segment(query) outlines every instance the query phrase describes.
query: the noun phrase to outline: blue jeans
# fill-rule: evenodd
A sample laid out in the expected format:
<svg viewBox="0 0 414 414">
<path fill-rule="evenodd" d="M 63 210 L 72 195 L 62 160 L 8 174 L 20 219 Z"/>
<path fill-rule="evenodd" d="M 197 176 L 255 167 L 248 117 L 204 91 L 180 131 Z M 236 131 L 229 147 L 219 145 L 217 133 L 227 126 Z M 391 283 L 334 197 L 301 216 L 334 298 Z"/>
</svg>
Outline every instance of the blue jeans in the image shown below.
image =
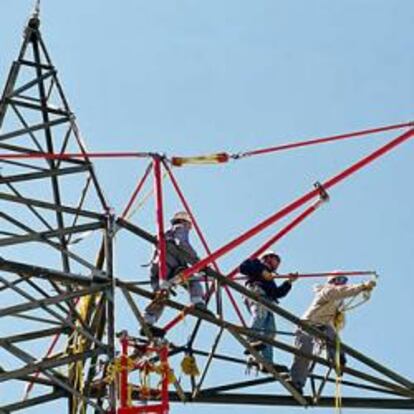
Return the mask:
<svg viewBox="0 0 414 414">
<path fill-rule="evenodd" d="M 252 315 L 251 328 L 259 334 L 266 336 L 272 339 L 276 336 L 276 328 L 275 319 L 273 313 L 265 308 L 264 306 L 256 302 L 250 301 L 250 310 Z M 264 348 L 259 352 L 267 362 L 273 363 L 273 347 L 270 345 L 264 344 Z M 254 293 L 257 293 L 261 294 L 261 289 L 257 287 L 253 288 Z"/>
</svg>

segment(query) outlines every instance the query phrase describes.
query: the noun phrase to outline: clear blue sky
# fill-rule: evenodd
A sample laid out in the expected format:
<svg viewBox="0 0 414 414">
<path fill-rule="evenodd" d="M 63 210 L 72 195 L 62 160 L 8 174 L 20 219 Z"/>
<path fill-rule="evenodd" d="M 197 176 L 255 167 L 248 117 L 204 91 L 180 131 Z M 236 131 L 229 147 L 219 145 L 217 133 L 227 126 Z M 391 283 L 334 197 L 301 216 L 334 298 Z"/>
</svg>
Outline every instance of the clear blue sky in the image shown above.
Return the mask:
<svg viewBox="0 0 414 414">
<path fill-rule="evenodd" d="M 414 96 L 414 56 L 412 52 L 412 23 L 414 19 L 414 2 L 407 0 L 362 0 L 216 1 L 141 1 L 73 0 L 69 2 L 42 0 L 42 32 L 89 149 L 94 151 L 153 150 L 173 155 L 190 155 L 221 151 L 237 152 L 299 139 L 305 139 L 412 120 Z M 412 213 L 414 205 L 412 186 L 414 142 L 409 142 L 331 191 L 330 203 L 276 246 L 283 258 L 282 272 L 298 271 L 307 272 L 337 269 L 375 269 L 382 276 L 370 303 L 350 315 L 344 337 L 348 343 L 410 378 L 414 378 L 412 351 L 413 231 Z M 310 189 L 316 180 L 323 181 L 391 138 L 393 133 L 373 138 L 265 156 L 214 167 L 196 167 L 177 170 L 177 175 L 213 248 L 217 248 Z M 0 85 L 4 84 L 11 63 L 19 51 L 22 29 L 34 3 L 30 0 L 0 0 Z M 143 162 L 110 160 L 97 162 L 99 178 L 112 205 L 119 213 L 144 166 Z M 136 280 L 138 265 L 148 260 L 149 250 L 141 251 L 121 238 L 117 243 L 116 273 L 125 279 Z M 300 316 L 311 299 L 313 282 L 299 282 L 282 305 Z M 256 247 L 263 238 L 258 238 L 222 260 L 222 268 L 227 271 Z M 153 231 L 155 222 L 148 211 L 135 222 Z M 196 406 L 200 413 L 225 413 L 228 407 Z M 225 382 L 229 373 L 216 370 L 209 384 Z M 176 405 L 171 412 L 186 414 L 195 408 Z M 167 216 L 177 208 L 177 200 L 168 198 Z M 44 412 L 43 407 L 25 411 L 31 414 Z M 241 414 L 257 409 L 236 407 Z M 273 408 L 259 408 L 266 414 Z M 287 408 L 284 413 L 300 411 Z M 312 409 L 317 414 L 327 410 Z"/>
</svg>

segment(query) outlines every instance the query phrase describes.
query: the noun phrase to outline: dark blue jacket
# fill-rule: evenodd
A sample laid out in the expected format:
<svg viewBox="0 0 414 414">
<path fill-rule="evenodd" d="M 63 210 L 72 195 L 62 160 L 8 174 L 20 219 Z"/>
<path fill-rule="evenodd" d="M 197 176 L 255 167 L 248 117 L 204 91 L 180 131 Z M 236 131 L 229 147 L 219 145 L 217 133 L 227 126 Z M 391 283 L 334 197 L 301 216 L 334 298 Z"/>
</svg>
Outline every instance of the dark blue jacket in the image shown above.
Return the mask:
<svg viewBox="0 0 414 414">
<path fill-rule="evenodd" d="M 240 264 L 240 272 L 248 277 L 247 285 L 251 284 L 258 285 L 266 293 L 266 297 L 277 302 L 277 300 L 287 295 L 290 290 L 292 286 L 290 282 L 286 281 L 282 283 L 278 288 L 274 280 L 268 281 L 264 279 L 262 274 L 264 270 L 271 271 L 264 263 L 258 259 L 249 259 Z"/>
</svg>

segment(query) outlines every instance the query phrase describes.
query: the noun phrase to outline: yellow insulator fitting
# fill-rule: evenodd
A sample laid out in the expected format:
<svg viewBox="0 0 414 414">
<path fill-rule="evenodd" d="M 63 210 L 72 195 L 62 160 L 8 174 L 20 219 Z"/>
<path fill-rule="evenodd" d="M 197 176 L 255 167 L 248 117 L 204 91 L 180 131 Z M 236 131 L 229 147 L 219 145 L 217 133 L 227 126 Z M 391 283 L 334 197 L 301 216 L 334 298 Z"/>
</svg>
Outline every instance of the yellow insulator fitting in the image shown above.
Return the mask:
<svg viewBox="0 0 414 414">
<path fill-rule="evenodd" d="M 200 374 L 195 358 L 191 355 L 186 355 L 181 362 L 181 366 L 182 370 L 185 375 L 194 376 L 199 376 Z"/>
<path fill-rule="evenodd" d="M 180 167 L 186 165 L 196 165 L 215 164 L 228 162 L 230 158 L 227 153 L 217 153 L 213 154 L 201 156 L 185 157 L 172 157 L 171 162 L 173 166 Z"/>
</svg>

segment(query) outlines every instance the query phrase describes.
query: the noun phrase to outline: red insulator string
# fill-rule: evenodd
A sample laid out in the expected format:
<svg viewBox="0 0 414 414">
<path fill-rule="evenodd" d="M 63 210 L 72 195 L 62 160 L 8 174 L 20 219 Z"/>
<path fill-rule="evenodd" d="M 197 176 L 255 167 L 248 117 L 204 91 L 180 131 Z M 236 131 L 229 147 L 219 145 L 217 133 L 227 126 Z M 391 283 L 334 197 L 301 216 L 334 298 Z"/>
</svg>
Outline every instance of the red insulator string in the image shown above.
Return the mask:
<svg viewBox="0 0 414 414">
<path fill-rule="evenodd" d="M 267 148 L 259 149 L 245 152 L 238 154 L 232 155 L 232 158 L 238 159 L 241 158 L 275 152 L 296 148 L 320 144 L 358 137 L 404 128 L 411 128 L 414 126 L 414 122 L 403 123 L 398 124 L 363 130 L 321 138 L 317 138 L 309 140 L 289 143 Z"/>
<path fill-rule="evenodd" d="M 191 218 L 196 232 L 207 254 L 211 256 L 211 251 L 206 240 L 202 231 L 180 187 L 174 175 L 166 162 L 163 159 L 163 164 L 169 176 L 173 186 L 184 208 Z M 224 286 L 226 292 L 239 318 L 241 323 L 246 327 L 246 323 L 240 310 L 228 286 Z M 212 264 L 215 270 L 219 273 L 221 273 L 217 263 L 213 260 Z M 214 286 L 207 292 L 207 301 L 214 292 Z"/>
<path fill-rule="evenodd" d="M 230 155 L 224 152 L 208 156 L 194 157 L 171 157 L 170 161 L 174 165 L 182 165 L 182 163 L 177 163 L 176 160 L 184 160 L 188 158 L 188 162 L 190 165 L 193 158 L 209 158 L 213 157 L 216 163 L 228 162 L 229 158 L 237 159 L 285 150 L 326 143 L 359 137 L 405 128 L 412 128 L 414 125 L 414 121 L 409 122 L 362 130 L 342 134 L 302 141 L 283 144 L 276 146 L 248 151 Z M 114 152 L 88 152 L 84 151 L 80 153 L 64 153 L 60 154 L 36 152 L 20 153 L 6 153 L 0 154 L 0 159 L 38 159 L 61 160 L 66 160 L 76 158 L 80 158 L 84 159 L 91 158 L 149 158 L 154 157 L 155 153 L 145 152 L 126 151 Z"/>
<path fill-rule="evenodd" d="M 235 239 L 218 249 L 210 255 L 196 263 L 196 264 L 182 273 L 179 279 L 177 279 L 178 283 L 183 283 L 192 275 L 208 265 L 213 261 L 218 259 L 249 239 L 253 237 L 268 227 L 320 194 L 320 189 L 317 188 L 305 194 L 249 230 L 245 232 Z M 414 136 L 414 129 L 411 129 L 403 134 L 402 134 L 352 165 L 333 177 L 322 183 L 321 187 L 326 190 L 334 186 L 396 147 Z"/>
</svg>

